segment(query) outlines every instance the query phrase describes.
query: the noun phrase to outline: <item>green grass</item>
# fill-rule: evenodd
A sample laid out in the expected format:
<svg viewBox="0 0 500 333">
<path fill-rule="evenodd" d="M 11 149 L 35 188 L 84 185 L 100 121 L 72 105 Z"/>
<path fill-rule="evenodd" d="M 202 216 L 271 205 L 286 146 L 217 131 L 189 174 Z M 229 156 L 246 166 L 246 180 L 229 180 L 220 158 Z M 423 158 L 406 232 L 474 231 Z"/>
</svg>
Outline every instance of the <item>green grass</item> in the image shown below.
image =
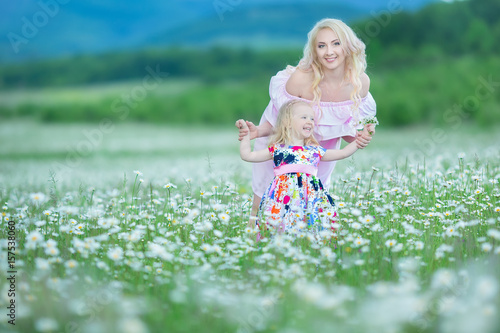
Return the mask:
<svg viewBox="0 0 500 333">
<path fill-rule="evenodd" d="M 285 236 L 256 243 L 254 233 L 245 229 L 250 203 L 248 164 L 239 163 L 235 129 L 179 128 L 145 125 L 118 125 L 82 164 L 58 180 L 57 174 L 51 180 L 46 165 L 60 160 L 56 152 L 66 148 L 61 139 L 66 138 L 68 146 L 79 143 L 81 131 L 91 127 L 9 123 L 12 139 L 18 139 L 15 129 L 18 125 L 26 129 L 22 156 L 15 155 L 15 140 L 3 146 L 1 166 L 12 165 L 17 171 L 8 171 L 0 183 L 3 220 L 0 234 L 3 239 L 7 237 L 6 220 L 14 220 L 16 225 L 17 315 L 16 330 L 34 331 L 45 323 L 47 331 L 148 332 L 300 331 L 383 332 L 389 330 L 412 332 L 460 331 L 471 324 L 479 332 L 489 332 L 498 327 L 499 244 L 491 230 L 500 230 L 499 150 L 495 143 L 499 134 L 463 128 L 460 133 L 448 133 L 445 152 L 442 145 L 423 160 L 409 158 L 415 139 L 427 137 L 428 130 L 415 128 L 398 130 L 378 129 L 373 142 L 366 150 L 357 152 L 352 159 L 338 163 L 330 190 L 338 207 L 340 229 L 332 238 L 315 240 Z M 15 173 L 30 173 L 38 173 L 31 183 L 16 180 Z M 157 152 L 172 145 L 178 148 L 178 153 L 161 155 Z M 44 154 L 45 147 L 47 161 L 30 160 L 29 153 Z M 204 154 L 197 153 L 190 159 L 183 153 L 204 147 Z M 2 281 L 4 293 L 7 258 L 3 257 Z M 27 235 L 39 237 L 39 242 L 31 243 Z M 92 178 L 94 170 L 106 176 Z M 26 166 L 31 161 L 37 169 Z"/>
</svg>

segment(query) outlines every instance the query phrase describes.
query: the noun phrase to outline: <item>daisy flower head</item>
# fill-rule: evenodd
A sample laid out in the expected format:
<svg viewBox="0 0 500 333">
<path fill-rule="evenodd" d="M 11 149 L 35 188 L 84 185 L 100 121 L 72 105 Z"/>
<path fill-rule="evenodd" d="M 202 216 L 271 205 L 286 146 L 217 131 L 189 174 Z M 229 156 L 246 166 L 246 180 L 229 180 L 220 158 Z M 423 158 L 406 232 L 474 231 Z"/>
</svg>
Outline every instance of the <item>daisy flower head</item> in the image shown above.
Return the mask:
<svg viewBox="0 0 500 333">
<path fill-rule="evenodd" d="M 60 251 L 59 250 L 56 246 L 50 246 L 47 244 L 50 240 L 46 243 L 45 252 L 45 254 L 52 256 L 56 256 L 59 255 Z"/>
<path fill-rule="evenodd" d="M 489 243 L 483 243 L 481 246 L 481 250 L 484 252 L 490 252 L 493 248 L 493 246 Z"/>
<path fill-rule="evenodd" d="M 357 230 L 361 229 L 362 227 L 362 225 L 361 224 L 357 222 L 353 222 L 351 225 L 351 228 Z"/>
<path fill-rule="evenodd" d="M 447 227 L 445 231 L 445 235 L 448 236 L 457 236 L 459 235 L 455 227 L 453 226 L 449 226 L 451 227 Z"/>
<path fill-rule="evenodd" d="M 138 170 L 134 170 L 133 172 L 138 176 L 141 177 L 139 176 L 143 176 L 143 173 Z"/>
<path fill-rule="evenodd" d="M 436 289 L 440 289 L 445 287 L 454 290 L 456 286 L 457 277 L 454 272 L 448 269 L 441 268 L 435 272 L 432 278 L 431 284 L 431 288 Z"/>
<path fill-rule="evenodd" d="M 364 265 L 365 261 L 362 259 L 358 259 L 353 263 L 357 266 L 361 266 Z"/>
<path fill-rule="evenodd" d="M 35 263 L 37 270 L 43 271 L 47 271 L 50 270 L 50 263 L 47 259 L 41 258 L 35 258 Z"/>
<path fill-rule="evenodd" d="M 362 217 L 361 218 L 361 215 L 359 219 L 361 223 L 366 223 L 366 224 L 374 222 L 374 217 L 369 215 L 367 215 Z"/>
<path fill-rule="evenodd" d="M 397 242 L 397 241 L 393 239 L 389 239 L 391 240 L 387 240 L 385 243 L 385 246 L 389 248 L 396 246 Z"/>
<path fill-rule="evenodd" d="M 422 241 L 419 241 L 415 242 L 415 249 L 418 250 L 423 250 L 424 248 L 424 243 Z"/>
<path fill-rule="evenodd" d="M 37 244 L 40 244 L 44 242 L 44 240 L 43 236 L 39 231 L 35 230 L 31 232 L 26 236 L 26 245 L 28 248 L 32 248 L 36 247 Z M 30 247 L 30 245 L 34 245 L 34 247 Z"/>
<path fill-rule="evenodd" d="M 116 262 L 122 259 L 123 257 L 123 250 L 122 248 L 117 246 L 118 247 L 113 248 L 108 250 L 107 257 Z"/>
<path fill-rule="evenodd" d="M 397 244 L 393 246 L 391 250 L 393 251 L 391 252 L 400 252 L 403 248 L 403 244 L 401 243 L 397 243 Z"/>
<path fill-rule="evenodd" d="M 356 247 L 356 248 L 361 246 L 364 245 L 365 241 L 365 240 L 359 237 L 354 241 L 354 242 L 353 246 Z"/>
<path fill-rule="evenodd" d="M 476 281 L 475 294 L 476 296 L 483 301 L 494 300 L 497 295 L 499 290 L 499 286 L 497 280 L 492 276 L 483 276 Z"/>
<path fill-rule="evenodd" d="M 212 246 L 206 243 L 204 243 L 203 245 L 202 243 L 201 249 L 207 253 L 213 252 L 213 250 Z"/>
<path fill-rule="evenodd" d="M 495 239 L 496 240 L 500 240 L 500 231 L 496 229 L 490 229 L 487 231 L 487 235 Z"/>
<path fill-rule="evenodd" d="M 73 269 L 77 267 L 78 266 L 78 262 L 75 260 L 71 259 L 65 262 L 65 267 L 69 269 Z"/>
<path fill-rule="evenodd" d="M 351 214 L 355 216 L 360 216 L 362 215 L 362 211 L 360 209 L 356 208 L 352 208 L 351 210 Z"/>
<path fill-rule="evenodd" d="M 325 215 L 328 216 L 329 219 L 332 220 L 336 217 L 337 217 L 337 212 L 333 210 L 329 210 L 325 212 Z"/>
<path fill-rule="evenodd" d="M 41 227 L 45 225 L 46 225 L 46 221 L 40 220 L 41 221 L 37 221 L 34 223 L 37 227 Z"/>
<path fill-rule="evenodd" d="M 47 201 L 47 197 L 44 193 L 38 192 L 36 193 L 31 193 L 30 195 L 30 199 L 31 203 L 38 206 L 43 204 Z"/>
<path fill-rule="evenodd" d="M 222 222 L 226 224 L 227 223 L 230 221 L 230 217 L 229 215 L 225 213 L 221 213 L 220 215 L 219 213 L 219 218 L 221 221 Z"/>
</svg>

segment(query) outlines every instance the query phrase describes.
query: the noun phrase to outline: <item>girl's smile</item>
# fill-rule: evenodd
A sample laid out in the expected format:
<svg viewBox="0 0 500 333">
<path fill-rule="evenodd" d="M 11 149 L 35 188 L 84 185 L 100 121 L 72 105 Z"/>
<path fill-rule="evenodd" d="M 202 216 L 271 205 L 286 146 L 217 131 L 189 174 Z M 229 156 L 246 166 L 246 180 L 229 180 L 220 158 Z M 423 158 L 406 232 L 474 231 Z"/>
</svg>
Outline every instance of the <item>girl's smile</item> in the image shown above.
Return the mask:
<svg viewBox="0 0 500 333">
<path fill-rule="evenodd" d="M 292 117 L 291 124 L 294 142 L 293 144 L 300 145 L 304 145 L 304 139 L 308 138 L 313 135 L 314 125 L 314 111 L 309 105 L 299 104 L 295 106 L 292 112 Z"/>
</svg>

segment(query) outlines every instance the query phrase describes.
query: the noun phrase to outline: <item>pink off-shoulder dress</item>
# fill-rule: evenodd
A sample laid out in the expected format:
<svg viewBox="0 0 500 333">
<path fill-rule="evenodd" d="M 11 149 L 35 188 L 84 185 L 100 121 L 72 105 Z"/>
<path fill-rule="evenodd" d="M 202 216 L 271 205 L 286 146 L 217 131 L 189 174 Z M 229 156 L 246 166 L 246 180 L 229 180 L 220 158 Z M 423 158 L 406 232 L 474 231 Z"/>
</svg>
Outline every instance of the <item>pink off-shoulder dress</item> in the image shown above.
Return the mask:
<svg viewBox="0 0 500 333">
<path fill-rule="evenodd" d="M 351 100 L 339 102 L 320 102 L 321 112 L 317 104 L 312 106 L 316 114 L 316 119 L 319 119 L 314 130 L 314 134 L 320 145 L 327 149 L 339 149 L 341 144 L 341 137 L 346 136 L 355 136 L 356 130 L 362 128 L 362 125 L 356 125 L 353 116 L 353 108 L 354 102 Z M 288 68 L 279 72 L 271 78 L 269 90 L 270 96 L 270 101 L 261 118 L 260 124 L 268 121 L 274 128 L 276 121 L 279 109 L 285 102 L 294 99 L 303 99 L 289 94 L 286 90 L 286 84 L 291 75 L 295 71 L 295 67 L 289 66 Z M 254 193 L 260 197 L 262 197 L 266 189 L 272 181 L 274 176 L 273 166 L 273 160 L 259 163 L 253 163 L 252 176 L 252 188 Z M 369 91 L 366 96 L 362 98 L 359 108 L 359 120 L 366 118 L 375 116 L 376 112 L 376 103 Z M 333 162 L 319 162 L 317 175 L 326 189 L 330 184 L 330 177 L 336 163 L 334 160 Z M 269 144 L 267 136 L 255 139 L 254 150 L 266 149 Z"/>
</svg>

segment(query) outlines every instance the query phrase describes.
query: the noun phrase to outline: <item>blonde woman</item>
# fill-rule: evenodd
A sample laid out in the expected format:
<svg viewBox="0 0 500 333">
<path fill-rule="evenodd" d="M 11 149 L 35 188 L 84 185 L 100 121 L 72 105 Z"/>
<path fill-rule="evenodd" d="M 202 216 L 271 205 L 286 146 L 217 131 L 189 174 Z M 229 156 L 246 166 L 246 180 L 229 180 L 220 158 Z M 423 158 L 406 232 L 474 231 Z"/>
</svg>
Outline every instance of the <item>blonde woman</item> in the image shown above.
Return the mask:
<svg viewBox="0 0 500 333">
<path fill-rule="evenodd" d="M 361 138 L 359 137 L 341 150 L 335 149 L 326 149 L 320 146 L 314 137 L 315 119 L 315 112 L 308 102 L 296 99 L 285 102 L 279 111 L 272 136 L 267 149 L 251 151 L 249 132 L 242 139 L 240 145 L 240 155 L 243 160 L 256 163 L 268 161 L 272 159 L 274 164 L 274 177 L 263 194 L 255 223 L 259 221 L 269 229 L 284 232 L 297 234 L 310 228 L 318 229 L 332 226 L 337 215 L 334 201 L 317 176 L 319 161 L 334 161 L 351 156 L 358 148 Z M 244 130 L 249 128 L 244 120 L 239 120 L 237 125 Z"/>
<path fill-rule="evenodd" d="M 327 18 L 318 22 L 308 34 L 308 41 L 304 48 L 303 57 L 296 67 L 289 66 L 271 78 L 270 87 L 270 102 L 264 112 L 258 126 L 247 121 L 245 126 L 240 126 L 241 120 L 236 121 L 236 125 L 239 129 L 239 141 L 248 134 L 251 139 L 256 139 L 254 148 L 258 150 L 266 147 L 268 139 L 276 122 L 279 108 L 287 101 L 298 99 L 311 102 L 317 121 L 314 134 L 322 147 L 329 149 L 339 149 L 342 138 L 349 143 L 359 136 L 359 147 L 364 149 L 369 143 L 372 137 L 366 128 L 358 133 L 355 129 L 361 129 L 360 121 L 375 116 L 376 104 L 369 91 L 370 81 L 366 72 L 365 45 L 345 23 L 339 20 Z M 271 161 L 253 164 L 252 179 L 252 187 L 254 194 L 250 223 L 254 221 L 264 191 L 273 178 L 273 165 Z M 318 176 L 326 187 L 329 187 L 331 174 L 335 166 L 335 161 L 326 162 L 322 161 L 318 167 Z"/>
</svg>

